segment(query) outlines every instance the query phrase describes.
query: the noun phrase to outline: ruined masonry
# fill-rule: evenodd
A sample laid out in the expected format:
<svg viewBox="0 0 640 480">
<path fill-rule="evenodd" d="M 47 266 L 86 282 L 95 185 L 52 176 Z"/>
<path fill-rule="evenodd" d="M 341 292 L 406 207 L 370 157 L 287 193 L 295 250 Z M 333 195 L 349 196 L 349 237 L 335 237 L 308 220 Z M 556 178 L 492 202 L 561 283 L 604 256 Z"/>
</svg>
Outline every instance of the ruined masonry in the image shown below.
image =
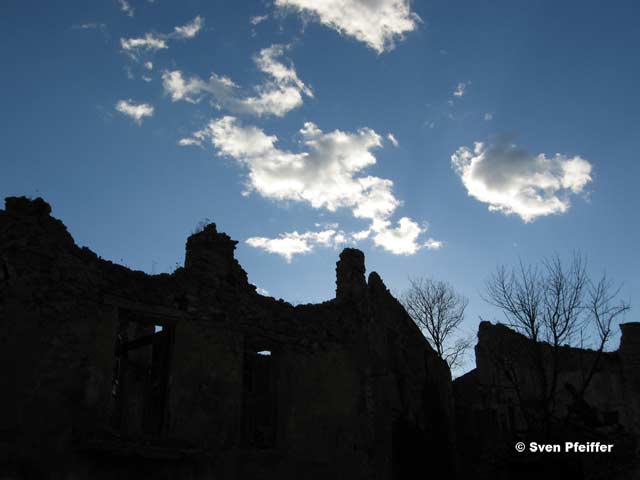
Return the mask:
<svg viewBox="0 0 640 480">
<path fill-rule="evenodd" d="M 235 242 L 211 224 L 188 238 L 184 266 L 171 274 L 150 275 L 105 261 L 87 248 L 77 246 L 61 221 L 51 217 L 51 208 L 44 200 L 10 197 L 0 215 L 0 478 L 73 478 L 302 479 L 373 479 L 406 478 L 427 462 L 440 479 L 454 470 L 453 407 L 450 373 L 375 272 L 365 280 L 364 254 L 356 249 L 344 249 L 337 264 L 336 298 L 320 304 L 296 306 L 259 295 L 234 257 Z"/>
</svg>

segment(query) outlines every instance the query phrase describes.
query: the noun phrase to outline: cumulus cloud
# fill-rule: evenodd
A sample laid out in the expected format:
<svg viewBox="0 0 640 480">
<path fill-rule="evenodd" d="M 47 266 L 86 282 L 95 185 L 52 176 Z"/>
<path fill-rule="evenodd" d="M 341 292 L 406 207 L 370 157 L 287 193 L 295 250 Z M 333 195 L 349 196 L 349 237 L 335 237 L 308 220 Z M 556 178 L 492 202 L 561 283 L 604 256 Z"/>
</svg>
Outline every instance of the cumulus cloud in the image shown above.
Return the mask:
<svg viewBox="0 0 640 480">
<path fill-rule="evenodd" d="M 316 209 L 323 209 L 333 212 L 340 208 L 350 208 L 354 217 L 370 221 L 370 229 L 352 234 L 341 234 L 340 241 L 360 240 L 372 236 L 374 243 L 390 252 L 398 254 L 413 254 L 424 246 L 418 239 L 427 229 L 406 217 L 401 218 L 394 228 L 390 218 L 401 203 L 393 194 L 393 184 L 391 180 L 365 174 L 364 170 L 377 163 L 372 151 L 382 146 L 382 138 L 374 130 L 363 128 L 353 133 L 336 130 L 326 133 L 309 121 L 299 132 L 302 140 L 303 151 L 295 153 L 276 147 L 277 137 L 266 133 L 257 127 L 241 125 L 235 117 L 227 116 L 211 122 L 205 129 L 196 132 L 191 138 L 181 140 L 181 144 L 202 144 L 203 140 L 209 139 L 221 155 L 231 157 L 248 170 L 246 193 L 254 191 L 266 198 L 272 199 L 304 202 Z M 275 239 L 261 238 L 250 245 L 280 254 L 286 248 L 290 255 L 309 252 L 314 238 L 295 233 L 282 236 Z"/>
<path fill-rule="evenodd" d="M 313 93 L 310 88 L 301 81 L 293 65 L 284 63 L 281 59 L 288 47 L 284 45 L 275 45 L 261 50 L 253 59 L 260 71 L 267 75 L 268 80 L 257 86 L 251 94 L 244 94 L 231 79 L 212 73 L 208 80 L 204 80 L 196 76 L 185 78 L 181 71 L 164 71 L 163 76 L 163 83 L 165 91 L 170 95 L 173 101 L 183 100 L 197 104 L 204 96 L 210 96 L 214 105 L 219 108 L 223 108 L 235 113 L 244 113 L 260 116 L 269 115 L 282 116 L 303 104 L 303 95 L 313 98 Z"/>
<path fill-rule="evenodd" d="M 121 100 L 116 103 L 115 109 L 119 112 L 130 117 L 139 125 L 141 124 L 144 117 L 151 117 L 154 112 L 154 108 L 152 105 L 144 103 L 136 104 L 130 99 L 128 100 Z"/>
<path fill-rule="evenodd" d="M 460 177 L 470 196 L 489 205 L 489 210 L 518 215 L 525 222 L 530 222 L 541 216 L 564 213 L 570 208 L 570 195 L 582 192 L 586 185 L 591 182 L 592 164 L 579 156 L 570 157 L 558 153 L 548 158 L 544 153 L 533 155 L 513 144 L 505 143 L 488 144 L 481 142 L 475 142 L 473 150 L 465 146 L 459 148 L 451 157 L 452 166 Z"/>
<path fill-rule="evenodd" d="M 373 237 L 374 244 L 382 247 L 391 253 L 408 255 L 416 253 L 421 247 L 417 241 L 419 236 L 425 230 L 408 217 L 401 217 L 396 228 L 390 228 L 387 221 L 383 228 L 379 228 Z"/>
<path fill-rule="evenodd" d="M 168 48 L 167 41 L 178 39 L 186 39 L 193 38 L 201 29 L 204 24 L 204 18 L 197 16 L 192 21 L 182 26 L 174 27 L 174 31 L 168 34 L 158 33 L 160 34 L 146 33 L 143 37 L 125 38 L 120 38 L 121 49 L 133 59 L 137 60 L 141 56 L 159 50 Z"/>
<path fill-rule="evenodd" d="M 287 8 L 306 15 L 335 30 L 344 35 L 348 35 L 362 42 L 380 54 L 394 48 L 396 40 L 402 39 L 405 33 L 415 30 L 421 21 L 418 15 L 411 11 L 409 0 L 275 0 L 275 6 L 282 8 Z"/>
<path fill-rule="evenodd" d="M 232 157 L 249 168 L 249 188 L 268 198 L 283 200 L 305 201 L 315 208 L 322 208 L 333 211 L 341 207 L 352 208 L 356 217 L 372 219 L 386 217 L 393 212 L 400 202 L 391 193 L 392 181 L 370 176 L 357 176 L 362 170 L 377 162 L 370 150 L 381 146 L 381 137 L 371 129 L 362 129 L 352 134 L 338 130 L 328 133 L 323 132 L 314 124 L 309 122 L 299 131 L 307 151 L 297 153 L 281 150 L 275 146 L 278 137 L 268 135 L 256 127 L 240 125 L 234 117 L 226 116 L 209 124 L 209 134 L 213 143 L 221 154 Z"/>
</svg>

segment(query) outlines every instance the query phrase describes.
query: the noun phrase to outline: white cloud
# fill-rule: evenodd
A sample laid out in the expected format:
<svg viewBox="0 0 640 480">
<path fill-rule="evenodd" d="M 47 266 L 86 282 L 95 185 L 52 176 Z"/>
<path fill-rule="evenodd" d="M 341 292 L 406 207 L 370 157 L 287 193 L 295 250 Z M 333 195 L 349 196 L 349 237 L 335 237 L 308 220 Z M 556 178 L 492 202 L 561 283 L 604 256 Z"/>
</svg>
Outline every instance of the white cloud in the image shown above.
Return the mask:
<svg viewBox="0 0 640 480">
<path fill-rule="evenodd" d="M 144 37 L 126 39 L 121 37 L 120 41 L 122 49 L 130 54 L 130 55 L 135 56 L 143 52 L 149 52 L 168 48 L 168 47 L 164 39 L 148 32 Z"/>
<path fill-rule="evenodd" d="M 366 230 L 365 230 L 353 233 L 352 236 L 355 240 L 363 240 L 369 237 L 371 233 L 370 229 Z"/>
<path fill-rule="evenodd" d="M 243 99 L 239 102 L 249 112 L 258 115 L 273 114 L 281 117 L 289 111 L 302 105 L 303 101 L 302 94 L 313 98 L 312 90 L 300 80 L 293 65 L 286 65 L 280 59 L 289 47 L 284 45 L 274 45 L 261 50 L 254 60 L 259 70 L 271 77 L 271 80 L 257 87 L 257 95 Z"/>
<path fill-rule="evenodd" d="M 424 243 L 424 247 L 425 247 L 430 250 L 437 250 L 441 248 L 443 246 L 443 242 L 441 241 L 436 240 L 432 238 L 428 238 L 426 242 Z"/>
<path fill-rule="evenodd" d="M 118 0 L 118 3 L 121 10 L 123 12 L 129 17 L 133 17 L 135 12 L 134 8 L 129 4 L 127 0 Z"/>
<path fill-rule="evenodd" d="M 174 31 L 168 34 L 158 33 L 160 34 L 146 33 L 143 37 L 131 38 L 121 38 L 120 43 L 123 50 L 126 53 L 133 59 L 138 59 L 142 54 L 149 53 L 168 48 L 167 41 L 169 40 L 193 38 L 201 29 L 204 24 L 204 17 L 196 16 L 192 21 L 182 26 L 174 27 Z"/>
<path fill-rule="evenodd" d="M 459 98 L 465 96 L 467 87 L 472 83 L 470 82 L 459 82 L 457 86 L 453 93 L 454 96 Z"/>
<path fill-rule="evenodd" d="M 388 133 L 387 136 L 388 140 L 396 147 L 400 146 L 399 145 L 399 143 L 395 136 L 391 133 Z"/>
<path fill-rule="evenodd" d="M 154 106 L 144 103 L 136 104 L 130 99 L 128 100 L 121 100 L 117 102 L 115 107 L 117 111 L 134 119 L 135 122 L 139 125 L 141 124 L 144 117 L 151 117 L 154 112 Z"/>
<path fill-rule="evenodd" d="M 490 121 L 492 120 L 494 116 L 493 113 L 489 112 L 486 112 L 483 117 L 485 121 Z"/>
<path fill-rule="evenodd" d="M 269 253 L 281 255 L 289 264 L 294 255 L 313 252 L 315 245 L 328 246 L 334 246 L 340 243 L 344 239 L 344 235 L 336 230 L 331 229 L 315 232 L 310 231 L 302 233 L 295 232 L 280 234 L 277 238 L 256 237 L 252 237 L 246 240 L 247 244 L 253 247 L 261 249 Z"/>
<path fill-rule="evenodd" d="M 268 19 L 268 15 L 264 15 L 260 16 L 254 16 L 250 18 L 250 23 L 255 26 L 263 22 Z"/>
<path fill-rule="evenodd" d="M 303 94 L 309 97 L 313 97 L 313 91 L 300 80 L 293 65 L 287 65 L 280 60 L 288 47 L 283 45 L 274 45 L 260 51 L 254 60 L 258 69 L 270 78 L 256 87 L 254 93 L 249 95 L 242 94 L 238 87 L 231 79 L 213 73 L 207 81 L 203 80 L 196 76 L 185 79 L 181 71 L 166 71 L 163 75 L 163 83 L 166 92 L 170 94 L 173 101 L 183 100 L 194 103 L 198 102 L 206 95 L 210 95 L 216 107 L 223 108 L 235 113 L 244 113 L 260 116 L 269 115 L 282 116 L 303 104 Z"/>
<path fill-rule="evenodd" d="M 207 130 L 199 130 L 201 131 L 194 132 L 191 137 L 181 138 L 178 143 L 181 146 L 201 146 L 207 137 Z"/>
<path fill-rule="evenodd" d="M 183 138 L 179 140 L 178 144 L 181 146 L 202 146 L 202 142 L 198 140 L 195 138 Z"/>
<path fill-rule="evenodd" d="M 415 30 L 421 21 L 417 14 L 412 12 L 410 6 L 410 0 L 275 0 L 275 6 L 282 8 L 289 8 L 310 16 L 321 23 L 345 35 L 351 36 L 365 44 L 380 54 L 394 48 L 396 40 L 403 38 L 405 33 Z"/>
<path fill-rule="evenodd" d="M 184 78 L 181 71 L 165 71 L 162 75 L 164 89 L 171 97 L 172 101 L 183 100 L 192 103 L 197 103 L 201 100 L 203 95 L 209 94 L 225 103 L 229 100 L 234 98 L 234 92 L 237 87 L 230 78 L 212 74 L 206 82 L 198 77 Z"/>
<path fill-rule="evenodd" d="M 153 69 L 153 63 L 151 61 L 147 61 L 146 63 L 145 61 L 144 67 L 149 71 Z"/>
<path fill-rule="evenodd" d="M 426 230 L 408 217 L 402 217 L 398 222 L 397 228 L 389 228 L 389 222 L 385 222 L 382 229 L 380 227 L 373 237 L 374 244 L 382 247 L 389 252 L 400 255 L 409 255 L 414 254 L 422 247 L 418 242 L 418 237 Z"/>
<path fill-rule="evenodd" d="M 196 16 L 192 21 L 182 26 L 178 26 L 174 27 L 174 33 L 172 36 L 176 38 L 186 38 L 184 39 L 193 38 L 201 30 L 204 25 L 204 18 L 200 16 Z"/>
<path fill-rule="evenodd" d="M 368 230 L 339 236 L 340 241 L 355 241 L 363 239 L 373 234 L 374 243 L 388 251 L 399 254 L 409 254 L 417 252 L 423 245 L 418 237 L 427 230 L 406 217 L 401 218 L 397 227 L 393 227 L 390 218 L 401 203 L 392 192 L 393 184 L 391 180 L 364 174 L 364 170 L 377 162 L 371 151 L 382 146 L 382 138 L 373 130 L 364 128 L 352 133 L 337 130 L 327 133 L 320 130 L 315 124 L 309 122 L 299 131 L 304 149 L 297 153 L 276 148 L 277 137 L 266 134 L 255 126 L 241 126 L 234 117 L 227 116 L 211 122 L 206 128 L 195 133 L 192 139 L 182 139 L 183 144 L 201 144 L 205 138 L 209 138 L 220 154 L 233 158 L 248 170 L 246 193 L 254 191 L 269 199 L 305 202 L 316 209 L 324 209 L 332 212 L 340 208 L 349 208 L 356 218 L 366 219 L 371 222 Z M 310 252 L 310 237 L 295 233 L 272 239 L 260 237 L 250 244 L 282 255 L 285 250 L 291 254 Z"/>
<path fill-rule="evenodd" d="M 278 149 L 275 145 L 278 137 L 266 135 L 262 130 L 252 126 L 246 127 L 239 125 L 235 118 L 226 116 L 209 124 L 209 134 L 213 143 L 220 153 L 234 158 L 249 169 L 249 187 L 269 199 L 305 201 L 315 208 L 324 208 L 332 212 L 341 207 L 351 208 L 355 216 L 361 218 L 385 218 L 395 210 L 399 203 L 391 193 L 392 181 L 370 176 L 355 176 L 365 168 L 374 164 L 376 160 L 370 151 L 381 146 L 381 137 L 372 130 L 364 128 L 353 134 L 338 130 L 325 134 L 312 123 L 306 123 L 300 131 L 303 143 L 307 148 L 306 152 L 294 153 Z"/>
<path fill-rule="evenodd" d="M 506 143 L 488 144 L 476 141 L 473 150 L 464 146 L 459 148 L 451 157 L 452 165 L 460 177 L 469 195 L 484 203 L 489 204 L 489 210 L 518 215 L 526 222 L 532 221 L 538 217 L 566 212 L 570 207 L 570 194 L 579 194 L 592 179 L 591 175 L 592 167 L 590 163 L 579 156 L 569 157 L 559 154 L 548 158 L 545 154 L 533 155 L 515 145 Z"/>
</svg>

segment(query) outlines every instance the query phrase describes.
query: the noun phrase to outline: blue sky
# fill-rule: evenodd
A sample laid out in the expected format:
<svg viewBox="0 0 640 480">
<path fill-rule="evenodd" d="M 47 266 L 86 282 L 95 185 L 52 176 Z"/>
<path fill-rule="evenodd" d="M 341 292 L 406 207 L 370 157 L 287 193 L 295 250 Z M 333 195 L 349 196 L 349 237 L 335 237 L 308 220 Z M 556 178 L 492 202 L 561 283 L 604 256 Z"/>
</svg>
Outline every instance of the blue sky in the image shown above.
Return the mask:
<svg viewBox="0 0 640 480">
<path fill-rule="evenodd" d="M 449 281 L 470 299 L 465 329 L 475 332 L 479 316 L 500 319 L 479 297 L 484 281 L 496 267 L 579 250 L 588 256 L 591 268 L 624 282 L 623 295 L 635 303 L 640 286 L 638 203 L 636 193 L 640 170 L 636 151 L 639 134 L 640 8 L 635 1 L 523 1 L 284 0 L 247 2 L 154 0 L 37 2 L 20 0 L 0 4 L 0 47 L 5 66 L 0 77 L 2 142 L 0 195 L 44 196 L 78 241 L 106 258 L 152 273 L 168 272 L 183 262 L 185 238 L 207 217 L 239 242 L 237 256 L 253 283 L 278 298 L 296 302 L 318 302 L 333 297 L 336 259 L 342 246 L 354 245 L 365 252 L 368 270 L 377 270 L 394 293 L 403 290 L 412 276 L 426 275 Z"/>
</svg>

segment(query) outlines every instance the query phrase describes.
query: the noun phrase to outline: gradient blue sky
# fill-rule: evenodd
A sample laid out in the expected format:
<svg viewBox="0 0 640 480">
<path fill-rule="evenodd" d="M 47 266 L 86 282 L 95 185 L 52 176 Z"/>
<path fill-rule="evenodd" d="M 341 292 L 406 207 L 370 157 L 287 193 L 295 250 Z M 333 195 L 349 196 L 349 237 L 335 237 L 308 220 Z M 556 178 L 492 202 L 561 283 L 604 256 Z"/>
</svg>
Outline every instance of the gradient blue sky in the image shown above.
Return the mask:
<svg viewBox="0 0 640 480">
<path fill-rule="evenodd" d="M 640 179 L 637 144 L 639 138 L 640 8 L 637 1 L 482 1 L 322 0 L 328 11 L 303 9 L 304 0 L 250 1 L 211 1 L 127 0 L 133 15 L 118 0 L 49 2 L 20 0 L 0 4 L 0 45 L 4 66 L 0 81 L 0 129 L 2 136 L 0 195 L 44 196 L 78 241 L 104 257 L 153 274 L 171 270 L 183 261 L 185 239 L 205 217 L 238 241 L 237 257 L 255 285 L 291 302 L 318 302 L 333 297 L 335 262 L 341 247 L 352 243 L 365 252 L 368 271 L 377 270 L 394 293 L 403 290 L 411 276 L 427 275 L 446 280 L 471 299 L 465 329 L 474 333 L 480 316 L 500 319 L 479 297 L 484 281 L 496 266 L 579 250 L 588 255 L 591 268 L 624 282 L 623 295 L 636 304 L 640 278 L 637 184 Z M 319 129 L 310 139 L 329 144 L 311 156 L 330 178 L 334 155 L 343 156 L 337 130 L 348 140 L 362 135 L 380 146 L 353 155 L 373 154 L 375 163 L 337 179 L 351 181 L 368 176 L 392 181 L 391 196 L 399 203 L 392 212 L 356 219 L 354 210 L 371 199 L 366 192 L 346 199 L 331 185 L 340 205 L 333 211 L 299 196 L 311 184 L 317 197 L 325 194 L 312 171 L 298 193 L 265 193 L 270 183 L 251 184 L 245 145 L 229 145 L 242 153 L 220 156 L 224 140 L 204 131 L 202 146 L 182 146 L 177 143 L 229 115 L 228 128 L 277 136 L 273 156 L 309 151 L 299 131 L 310 121 Z M 283 234 L 333 230 L 344 232 L 345 241 L 332 235 L 324 246 L 307 239 L 308 252 L 287 258 L 246 243 L 249 238 L 273 239 Z M 178 71 L 184 81 L 197 76 L 205 83 L 212 72 L 239 85 L 231 95 L 193 91 L 192 102 L 174 98 L 162 75 Z M 298 95 L 300 102 L 287 111 L 251 111 L 246 100 L 270 89 Z M 289 46 L 269 61 L 297 75 L 278 79 L 261 71 L 255 57 L 275 44 Z M 144 38 L 147 33 L 168 47 L 153 52 L 127 51 L 122 39 Z M 153 114 L 136 119 L 115 109 L 120 100 L 153 107 Z M 466 183 L 451 162 L 456 152 L 468 162 L 479 162 Z M 396 18 L 400 23 L 387 25 L 394 45 L 375 43 L 382 19 Z M 402 216 L 421 233 L 414 240 L 396 229 Z M 198 32 L 181 33 L 174 28 L 191 24 L 198 15 L 204 22 Z M 378 222 L 367 239 L 351 243 L 347 237 Z M 537 199 L 542 210 L 565 212 L 527 217 Z M 327 14 L 344 7 L 339 26 L 331 23 Z M 395 248 L 416 249 L 413 254 L 393 254 Z M 424 247 L 429 238 L 441 242 L 440 248 Z M 503 211 L 489 211 L 491 202 Z M 474 154 L 474 142 L 484 143 Z"/>
</svg>

